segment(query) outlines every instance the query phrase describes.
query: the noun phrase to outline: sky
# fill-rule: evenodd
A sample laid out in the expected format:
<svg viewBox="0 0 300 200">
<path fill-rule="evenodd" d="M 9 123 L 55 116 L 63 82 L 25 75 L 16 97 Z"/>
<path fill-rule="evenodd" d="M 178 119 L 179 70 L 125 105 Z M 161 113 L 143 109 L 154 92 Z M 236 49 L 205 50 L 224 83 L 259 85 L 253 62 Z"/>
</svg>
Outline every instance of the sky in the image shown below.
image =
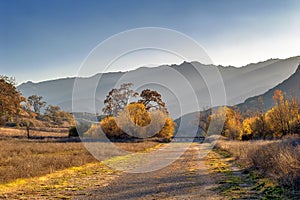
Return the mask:
<svg viewBox="0 0 300 200">
<path fill-rule="evenodd" d="M 29 81 L 36 82 L 64 77 L 71 77 L 76 76 L 82 63 L 92 50 L 100 43 L 113 35 L 130 29 L 146 27 L 159 27 L 171 29 L 183 33 L 197 41 L 205 50 L 214 64 L 229 65 L 240 67 L 249 63 L 253 63 L 273 58 L 286 58 L 300 55 L 300 0 L 213 0 L 209 1 L 193 0 L 188 1 L 170 0 L 153 0 L 149 1 L 143 0 L 102 1 L 66 0 L 0 0 L 0 74 L 16 77 L 18 83 Z M 171 56 L 164 62 L 173 63 L 179 62 Z M 128 66 L 123 69 L 128 70 L 133 69 Z M 161 63 L 152 63 L 156 65 Z"/>
</svg>

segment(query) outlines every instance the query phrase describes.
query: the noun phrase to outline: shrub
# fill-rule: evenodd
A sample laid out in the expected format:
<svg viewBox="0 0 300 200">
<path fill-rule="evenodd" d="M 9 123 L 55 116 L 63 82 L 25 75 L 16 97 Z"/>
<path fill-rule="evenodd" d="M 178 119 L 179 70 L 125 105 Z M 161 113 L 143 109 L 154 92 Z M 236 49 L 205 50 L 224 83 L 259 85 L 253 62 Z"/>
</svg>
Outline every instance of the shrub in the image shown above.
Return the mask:
<svg viewBox="0 0 300 200">
<path fill-rule="evenodd" d="M 123 138 L 124 136 L 124 134 L 119 127 L 116 122 L 114 117 L 110 116 L 104 118 L 100 123 L 101 128 L 108 138 Z"/>
<path fill-rule="evenodd" d="M 76 126 L 75 128 L 74 126 L 70 128 L 69 131 L 69 135 L 67 136 L 72 137 L 79 137 L 79 135 Z"/>
<path fill-rule="evenodd" d="M 85 132 L 87 132 L 89 129 L 91 125 L 89 124 L 91 123 L 81 121 L 77 121 L 76 124 L 76 126 L 72 126 L 69 130 L 69 137 L 76 137 L 83 136 Z"/>
<path fill-rule="evenodd" d="M 264 174 L 269 176 L 278 181 L 283 185 L 288 185 L 286 186 L 292 187 L 298 190 L 300 189 L 300 147 L 299 142 L 298 144 L 299 137 L 291 139 L 287 139 L 279 141 L 264 141 L 260 140 L 256 141 L 249 141 L 245 142 L 218 140 L 217 147 L 227 151 L 231 153 L 235 157 L 239 163 L 245 167 L 252 168 L 252 167 L 257 169 Z"/>
<path fill-rule="evenodd" d="M 103 131 L 102 130 L 101 126 L 97 124 L 92 124 L 88 131 L 85 132 L 84 136 L 91 138 L 98 139 L 104 139 L 105 137 L 105 135 Z"/>
<path fill-rule="evenodd" d="M 171 137 L 173 136 L 175 129 L 175 124 L 172 120 L 171 118 L 166 118 L 165 121 L 165 123 L 163 127 L 156 135 L 157 137 L 166 139 L 166 141 L 170 141 Z"/>
<path fill-rule="evenodd" d="M 254 165 L 261 171 L 269 175 L 278 180 L 284 185 L 291 186 L 295 188 L 300 189 L 300 183 L 299 185 L 300 175 L 300 156 L 299 154 L 300 150 L 300 146 L 294 146 L 290 144 L 287 144 L 283 142 L 270 144 L 258 149 L 252 153 L 251 158 Z"/>
</svg>

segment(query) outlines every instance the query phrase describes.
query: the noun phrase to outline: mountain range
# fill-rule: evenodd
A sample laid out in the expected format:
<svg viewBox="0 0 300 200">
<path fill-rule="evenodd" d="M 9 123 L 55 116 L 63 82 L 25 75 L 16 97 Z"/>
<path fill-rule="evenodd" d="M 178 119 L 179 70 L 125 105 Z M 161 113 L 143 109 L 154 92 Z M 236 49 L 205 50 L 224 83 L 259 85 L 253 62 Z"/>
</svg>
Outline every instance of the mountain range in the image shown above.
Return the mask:
<svg viewBox="0 0 300 200">
<path fill-rule="evenodd" d="M 33 94 L 43 96 L 44 100 L 49 104 L 58 105 L 64 110 L 78 112 L 96 112 L 100 113 L 103 106 L 104 99 L 111 89 L 123 83 L 130 82 L 134 84 L 139 92 L 144 89 L 148 88 L 157 90 L 161 93 L 170 113 L 171 117 L 176 118 L 192 112 L 196 111 L 191 100 L 192 95 L 196 96 L 199 106 L 200 111 L 202 108 L 220 106 L 220 102 L 216 102 L 212 101 L 207 84 L 208 80 L 213 86 L 216 76 L 215 72 L 218 70 L 223 81 L 226 94 L 227 105 L 235 105 L 237 104 L 251 106 L 254 101 L 255 96 L 263 94 L 265 102 L 269 102 L 273 88 L 281 83 L 278 87 L 286 90 L 294 82 L 284 83 L 296 70 L 300 62 L 300 56 L 286 59 L 272 59 L 262 62 L 250 64 L 239 68 L 231 66 L 227 66 L 205 65 L 198 62 L 184 62 L 179 65 L 164 65 L 152 68 L 142 67 L 132 71 L 124 72 L 99 73 L 91 77 L 66 78 L 36 83 L 31 82 L 23 83 L 17 87 L 23 95 L 27 97 Z M 72 95 L 75 82 L 80 82 L 80 89 L 77 90 L 77 97 L 80 96 L 75 101 L 78 106 L 76 110 L 72 110 Z M 203 77 L 199 72 L 209 72 L 207 77 Z M 194 94 L 185 87 L 189 84 Z M 180 77 L 187 82 L 178 81 Z M 299 76 L 298 69 L 295 80 Z M 246 101 L 246 104 L 240 104 Z M 166 86 L 172 86 L 171 88 Z M 96 110 L 93 110 L 95 106 Z"/>
<path fill-rule="evenodd" d="M 256 109 L 260 109 L 261 102 L 259 102 L 259 97 L 261 97 L 263 101 L 263 109 L 266 111 L 272 107 L 273 107 L 275 103 L 273 99 L 274 91 L 277 90 L 281 90 L 285 94 L 287 98 L 296 97 L 299 101 L 300 99 L 300 64 L 299 64 L 295 72 L 288 78 L 274 87 L 270 89 L 264 93 L 256 96 L 247 98 L 244 102 L 237 105 L 234 105 L 241 111 L 256 111 Z M 199 115 L 199 112 L 191 112 L 176 119 L 175 121 L 177 125 L 179 124 L 181 125 L 181 129 L 184 133 L 188 133 L 192 131 L 193 130 L 197 130 L 197 125 L 196 120 Z M 202 112 L 206 112 L 204 111 L 199 111 Z"/>
<path fill-rule="evenodd" d="M 279 90 L 283 91 L 286 97 L 289 98 L 295 97 L 300 100 L 300 63 L 295 73 L 291 75 L 288 79 L 285 80 L 281 83 L 264 93 L 263 94 L 248 98 L 245 102 L 242 103 L 237 105 L 238 106 L 240 110 L 244 110 L 254 108 L 258 106 L 259 105 L 258 98 L 259 97 L 261 97 L 263 101 L 263 106 L 265 111 L 269 109 L 275 105 L 275 103 L 273 99 L 274 92 L 275 90 Z"/>
</svg>

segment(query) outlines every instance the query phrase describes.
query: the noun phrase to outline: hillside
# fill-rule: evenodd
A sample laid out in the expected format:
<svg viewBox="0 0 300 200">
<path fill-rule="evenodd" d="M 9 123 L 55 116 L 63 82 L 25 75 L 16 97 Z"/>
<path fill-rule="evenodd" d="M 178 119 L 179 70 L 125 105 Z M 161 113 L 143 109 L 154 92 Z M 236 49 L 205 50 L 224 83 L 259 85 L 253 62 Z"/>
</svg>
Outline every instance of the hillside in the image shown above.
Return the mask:
<svg viewBox="0 0 300 200">
<path fill-rule="evenodd" d="M 279 90 L 283 91 L 286 95 L 288 97 L 294 96 L 300 99 L 300 63 L 295 73 L 290 76 L 290 77 L 271 89 L 261 95 L 259 95 L 249 98 L 243 103 L 238 105 L 238 107 L 242 110 L 253 108 L 257 107 L 258 103 L 258 97 L 262 97 L 264 104 L 265 109 L 267 110 L 273 106 L 274 106 L 274 102 L 273 98 L 274 92 L 275 90 Z"/>
<path fill-rule="evenodd" d="M 194 111 L 190 101 L 191 94 L 185 93 L 186 91 L 181 82 L 176 80 L 176 78 L 170 73 L 170 69 L 174 69 L 184 76 L 190 83 L 196 93 L 199 104 L 199 108 L 218 106 L 219 105 L 211 105 L 211 99 L 205 81 L 194 67 L 201 71 L 205 70 L 207 71 L 217 68 L 223 78 L 227 97 L 227 104 L 234 105 L 245 101 L 247 98 L 261 94 L 265 92 L 286 79 L 295 71 L 300 61 L 300 57 L 294 57 L 283 60 L 277 59 L 266 60 L 268 61 L 248 65 L 240 68 L 209 65 L 204 65 L 197 62 L 190 63 L 186 62 L 179 65 L 163 66 L 152 68 L 143 67 L 132 71 L 126 72 L 104 73 L 96 89 L 96 108 L 99 113 L 103 105 L 103 101 L 106 95 L 115 85 L 121 77 L 121 82 L 131 82 L 135 84 L 148 84 L 147 80 L 151 80 L 158 83 L 162 81 L 172 85 L 176 88 L 181 89 L 183 98 L 180 101 L 184 108 L 183 113 L 179 108 L 179 103 L 177 98 L 178 94 L 173 94 L 171 90 L 162 86 L 151 86 L 151 89 L 156 89 L 161 93 L 168 107 L 172 117 L 176 118 L 184 114 Z M 72 94 L 75 78 L 67 78 L 36 83 L 29 82 L 21 84 L 18 88 L 24 96 L 28 97 L 33 94 L 41 95 L 48 104 L 58 105 L 67 111 L 72 111 Z M 87 78 L 78 78 L 85 89 L 80 92 L 81 99 L 77 99 L 78 103 L 82 104 L 81 109 L 76 111 L 94 112 L 91 107 L 93 101 L 92 97 L 87 96 L 93 90 L 93 86 L 99 79 L 102 74 L 97 74 Z M 139 90 L 145 89 L 147 85 L 143 88 L 139 88 Z M 212 77 L 205 77 L 209 79 Z"/>
<path fill-rule="evenodd" d="M 269 109 L 274 106 L 274 104 L 273 95 L 275 90 L 281 90 L 288 96 L 286 97 L 295 96 L 299 99 L 300 99 L 300 65 L 299 65 L 296 71 L 288 78 L 281 83 L 262 94 L 249 98 L 243 103 L 237 105 L 238 108 L 242 111 L 254 109 L 258 109 L 258 97 L 262 97 L 264 103 L 264 107 L 265 111 Z M 181 129 L 184 133 L 188 133 L 192 131 L 197 130 L 197 125 L 196 120 L 199 114 L 199 112 L 192 112 L 187 114 L 186 114 L 181 117 L 177 118 L 175 121 L 178 125 L 180 124 L 182 125 Z"/>
</svg>

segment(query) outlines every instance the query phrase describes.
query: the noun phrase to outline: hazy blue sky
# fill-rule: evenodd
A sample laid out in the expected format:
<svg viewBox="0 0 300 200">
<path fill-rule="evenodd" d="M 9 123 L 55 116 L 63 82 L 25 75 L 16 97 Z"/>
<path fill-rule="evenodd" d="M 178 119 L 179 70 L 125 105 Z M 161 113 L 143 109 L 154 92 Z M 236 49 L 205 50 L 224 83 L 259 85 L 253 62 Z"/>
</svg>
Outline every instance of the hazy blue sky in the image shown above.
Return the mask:
<svg viewBox="0 0 300 200">
<path fill-rule="evenodd" d="M 18 83 L 30 80 L 36 81 L 76 75 L 81 63 L 91 50 L 99 43 L 112 35 L 128 29 L 143 27 L 162 27 L 177 30 L 193 38 L 206 49 L 208 54 L 216 64 L 241 66 L 251 62 L 256 62 L 271 58 L 283 58 L 300 55 L 300 0 L 223 0 L 201 1 L 153 0 L 149 1 L 143 0 L 104 1 L 64 0 L 0 0 L 0 73 L 16 77 Z"/>
</svg>

